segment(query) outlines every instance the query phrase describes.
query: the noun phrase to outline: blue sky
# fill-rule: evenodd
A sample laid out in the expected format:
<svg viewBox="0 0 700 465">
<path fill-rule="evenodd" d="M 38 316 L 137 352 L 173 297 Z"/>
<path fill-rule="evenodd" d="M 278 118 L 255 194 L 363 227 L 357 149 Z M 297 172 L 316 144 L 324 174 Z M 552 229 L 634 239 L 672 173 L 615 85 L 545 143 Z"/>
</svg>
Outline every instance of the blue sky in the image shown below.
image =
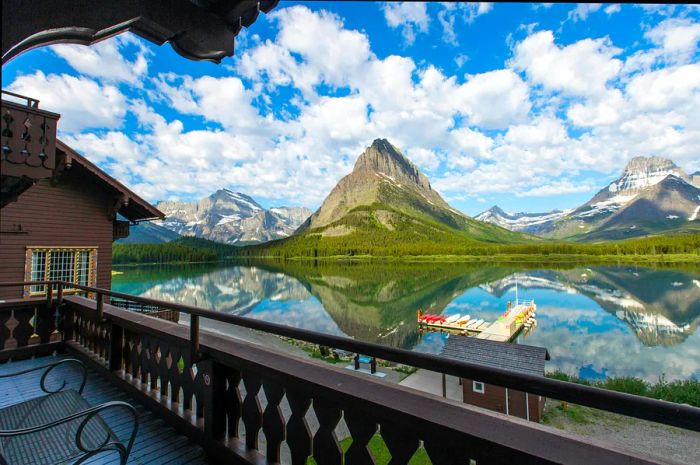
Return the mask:
<svg viewBox="0 0 700 465">
<path fill-rule="evenodd" d="M 563 4 L 315 3 L 283 2 L 268 15 L 263 15 L 237 38 L 235 56 L 217 64 L 184 60 L 167 45 L 159 47 L 128 33 L 91 47 L 60 45 L 29 51 L 3 67 L 2 87 L 41 99 L 43 108 L 62 113 L 59 129 L 62 139 L 149 200 L 199 198 L 223 187 L 247 193 L 266 205 L 301 205 L 315 209 L 339 179 L 350 171 L 359 153 L 377 137 L 387 138 L 425 171 L 436 189 L 456 207 L 472 216 L 496 203 L 508 211 L 543 211 L 580 205 L 617 175 L 632 156 L 668 156 L 688 172 L 700 170 L 700 10 L 695 6 L 659 6 Z"/>
</svg>

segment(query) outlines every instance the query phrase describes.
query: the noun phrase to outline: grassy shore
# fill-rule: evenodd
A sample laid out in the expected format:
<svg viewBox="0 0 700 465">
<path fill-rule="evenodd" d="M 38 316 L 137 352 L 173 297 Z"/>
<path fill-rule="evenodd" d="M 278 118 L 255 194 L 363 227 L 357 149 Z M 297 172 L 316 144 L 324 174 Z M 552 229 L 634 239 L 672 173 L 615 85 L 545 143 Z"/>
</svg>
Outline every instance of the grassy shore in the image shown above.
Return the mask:
<svg viewBox="0 0 700 465">
<path fill-rule="evenodd" d="M 634 377 L 613 377 L 602 380 L 591 381 L 578 378 L 559 371 L 546 373 L 549 378 L 561 380 L 641 396 L 677 403 L 700 407 L 700 379 L 677 380 L 669 382 L 662 376 L 657 382 L 653 383 Z"/>
<path fill-rule="evenodd" d="M 561 254 L 497 254 L 495 255 L 425 255 L 387 256 L 365 255 L 337 255 L 321 257 L 298 256 L 286 257 L 285 261 L 352 261 L 431 262 L 464 262 L 487 263 L 585 263 L 590 264 L 623 263 L 627 264 L 662 263 L 700 263 L 700 254 L 660 254 L 618 255 Z M 271 260 L 281 260 L 278 256 L 261 255 L 245 257 L 250 259 Z"/>
</svg>

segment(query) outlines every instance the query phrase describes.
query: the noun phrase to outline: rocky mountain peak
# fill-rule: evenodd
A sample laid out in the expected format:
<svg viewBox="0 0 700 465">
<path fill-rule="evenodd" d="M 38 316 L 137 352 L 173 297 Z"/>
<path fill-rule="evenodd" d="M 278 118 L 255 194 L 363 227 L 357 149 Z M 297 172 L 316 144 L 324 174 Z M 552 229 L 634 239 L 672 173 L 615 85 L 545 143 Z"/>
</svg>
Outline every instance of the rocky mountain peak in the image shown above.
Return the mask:
<svg viewBox="0 0 700 465">
<path fill-rule="evenodd" d="M 394 181 L 413 184 L 429 191 L 433 191 L 428 178 L 420 172 L 419 168 L 409 160 L 394 146 L 387 139 L 375 139 L 371 145 L 365 149 L 365 150 L 356 161 L 353 172 L 370 172 L 379 173 L 389 178 Z"/>
<path fill-rule="evenodd" d="M 620 178 L 609 185 L 608 191 L 613 194 L 638 191 L 658 183 L 671 174 L 687 181 L 689 179 L 685 172 L 681 169 L 671 160 L 661 157 L 651 156 L 653 157 L 636 157 L 630 160 L 626 166 Z"/>
</svg>

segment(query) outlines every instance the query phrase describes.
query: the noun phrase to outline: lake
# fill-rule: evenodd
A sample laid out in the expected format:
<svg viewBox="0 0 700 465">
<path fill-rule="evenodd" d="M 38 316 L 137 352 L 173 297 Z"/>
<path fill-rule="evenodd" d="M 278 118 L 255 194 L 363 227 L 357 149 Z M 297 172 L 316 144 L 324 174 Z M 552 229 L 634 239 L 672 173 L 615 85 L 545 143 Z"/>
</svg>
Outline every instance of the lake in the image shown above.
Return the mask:
<svg viewBox="0 0 700 465">
<path fill-rule="evenodd" d="M 537 305 L 537 326 L 516 338 L 519 343 L 546 347 L 552 355 L 546 370 L 558 369 L 590 380 L 612 376 L 638 376 L 654 382 L 662 375 L 668 380 L 700 377 L 700 268 L 592 265 L 571 267 L 546 265 L 534 266 L 455 263 L 344 263 L 270 263 L 217 265 L 147 266 L 120 268 L 125 273 L 113 277 L 113 290 L 169 301 L 178 302 L 247 317 L 424 352 L 440 353 L 447 336 L 439 333 L 420 333 L 416 321 L 416 310 L 445 315 L 460 314 L 495 321 L 515 297 L 516 281 L 520 299 L 534 299 Z M 202 321 L 202 327 L 225 331 L 223 322 Z"/>
</svg>

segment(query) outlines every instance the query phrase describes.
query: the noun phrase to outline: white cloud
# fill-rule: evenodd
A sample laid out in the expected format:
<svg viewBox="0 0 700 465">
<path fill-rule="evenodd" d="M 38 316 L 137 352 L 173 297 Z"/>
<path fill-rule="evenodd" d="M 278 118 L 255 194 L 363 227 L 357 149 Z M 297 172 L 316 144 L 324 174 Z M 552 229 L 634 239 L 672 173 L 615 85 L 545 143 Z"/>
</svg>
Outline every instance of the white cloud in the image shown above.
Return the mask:
<svg viewBox="0 0 700 465">
<path fill-rule="evenodd" d="M 385 3 L 382 7 L 387 25 L 393 29 L 400 29 L 406 43 L 410 45 L 414 42 L 418 33 L 427 33 L 429 28 L 430 18 L 427 12 L 427 4 L 422 2 L 397 2 L 393 3 Z"/>
<path fill-rule="evenodd" d="M 622 62 L 614 57 L 622 51 L 613 46 L 609 39 L 584 39 L 567 46 L 561 47 L 554 43 L 554 34 L 550 31 L 540 31 L 531 35 L 516 45 L 513 58 L 510 64 L 516 69 L 524 71 L 532 83 L 542 85 L 546 90 L 557 91 L 576 96 L 588 96 L 604 93 L 607 83 L 618 75 L 622 67 Z"/>
<path fill-rule="evenodd" d="M 57 55 L 67 61 L 70 66 L 82 74 L 110 82 L 125 82 L 139 87 L 143 77 L 147 74 L 148 66 L 148 50 L 136 37 L 129 34 L 123 34 L 107 40 L 102 41 L 89 47 L 81 45 L 59 44 L 51 47 L 52 51 Z M 122 50 L 130 46 L 135 47 L 138 51 L 132 61 L 126 60 L 122 54 Z"/>
<path fill-rule="evenodd" d="M 598 3 L 578 3 L 575 8 L 569 11 L 567 18 L 575 22 L 581 21 L 585 21 L 589 15 L 600 10 L 603 5 Z"/>
<path fill-rule="evenodd" d="M 207 76 L 195 79 L 189 76 L 159 75 L 155 82 L 157 90 L 169 101 L 170 106 L 181 113 L 199 115 L 210 121 L 218 122 L 223 126 L 230 129 L 252 131 L 263 129 L 264 122 L 251 102 L 253 94 L 247 90 L 240 79 L 236 77 L 228 77 L 218 78 Z"/>
<path fill-rule="evenodd" d="M 458 19 L 466 25 L 472 24 L 478 17 L 491 11 L 494 4 L 487 2 L 457 2 L 455 3 L 441 3 L 442 9 L 438 12 L 437 16 L 443 30 L 443 40 L 447 43 L 454 45 L 458 45 L 457 36 L 455 30 L 456 22 Z"/>
<path fill-rule="evenodd" d="M 663 21 L 656 26 L 645 33 L 645 36 L 662 49 L 664 55 L 669 61 L 676 62 L 689 62 L 697 48 L 700 37 L 700 24 L 689 19 L 681 19 L 676 18 Z"/>
<path fill-rule="evenodd" d="M 611 4 L 604 9 L 604 12 L 609 16 L 610 16 L 621 11 L 621 5 L 618 3 L 614 4 Z"/>
<path fill-rule="evenodd" d="M 662 69 L 637 76 L 631 80 L 627 88 L 629 96 L 641 110 L 670 110 L 688 101 L 700 88 L 700 64 L 694 64 L 668 69 Z"/>
<path fill-rule="evenodd" d="M 455 56 L 454 61 L 458 68 L 460 68 L 469 60 L 469 56 L 465 54 L 460 53 Z"/>
<path fill-rule="evenodd" d="M 423 148 L 417 147 L 409 150 L 406 154 L 411 160 L 421 168 L 429 171 L 433 171 L 439 166 L 440 162 L 440 158 L 434 151 L 425 149 Z"/>
<path fill-rule="evenodd" d="M 577 182 L 570 180 L 563 180 L 559 181 L 556 181 L 529 189 L 522 192 L 517 192 L 515 196 L 522 197 L 543 197 L 576 193 L 589 192 L 594 186 L 587 182 Z"/>
<path fill-rule="evenodd" d="M 531 107 L 528 87 L 516 73 L 508 69 L 501 69 L 470 76 L 466 83 L 457 90 L 454 97 L 457 105 L 464 108 L 459 112 L 468 115 L 470 124 L 488 128 L 503 128 L 513 123 L 522 121 L 526 119 Z"/>
<path fill-rule="evenodd" d="M 41 101 L 41 107 L 61 114 L 58 127 L 61 132 L 70 133 L 92 128 L 117 128 L 123 126 L 123 119 L 127 111 L 126 98 L 114 85 L 101 85 L 87 77 L 76 77 L 65 74 L 58 75 L 54 74 L 45 75 L 41 70 L 31 74 L 19 76 L 8 86 L 8 90 L 24 95 L 28 95 Z"/>
<path fill-rule="evenodd" d="M 316 13 L 303 6 L 295 6 L 278 10 L 269 16 L 278 23 L 279 30 L 274 42 L 269 40 L 251 50 L 240 58 L 241 72 L 247 78 L 265 81 L 267 85 L 293 85 L 301 90 L 307 98 L 315 98 L 314 88 L 322 82 L 337 88 L 347 86 L 372 56 L 367 36 L 357 31 L 344 28 L 342 20 L 334 14 L 324 11 Z"/>
</svg>

